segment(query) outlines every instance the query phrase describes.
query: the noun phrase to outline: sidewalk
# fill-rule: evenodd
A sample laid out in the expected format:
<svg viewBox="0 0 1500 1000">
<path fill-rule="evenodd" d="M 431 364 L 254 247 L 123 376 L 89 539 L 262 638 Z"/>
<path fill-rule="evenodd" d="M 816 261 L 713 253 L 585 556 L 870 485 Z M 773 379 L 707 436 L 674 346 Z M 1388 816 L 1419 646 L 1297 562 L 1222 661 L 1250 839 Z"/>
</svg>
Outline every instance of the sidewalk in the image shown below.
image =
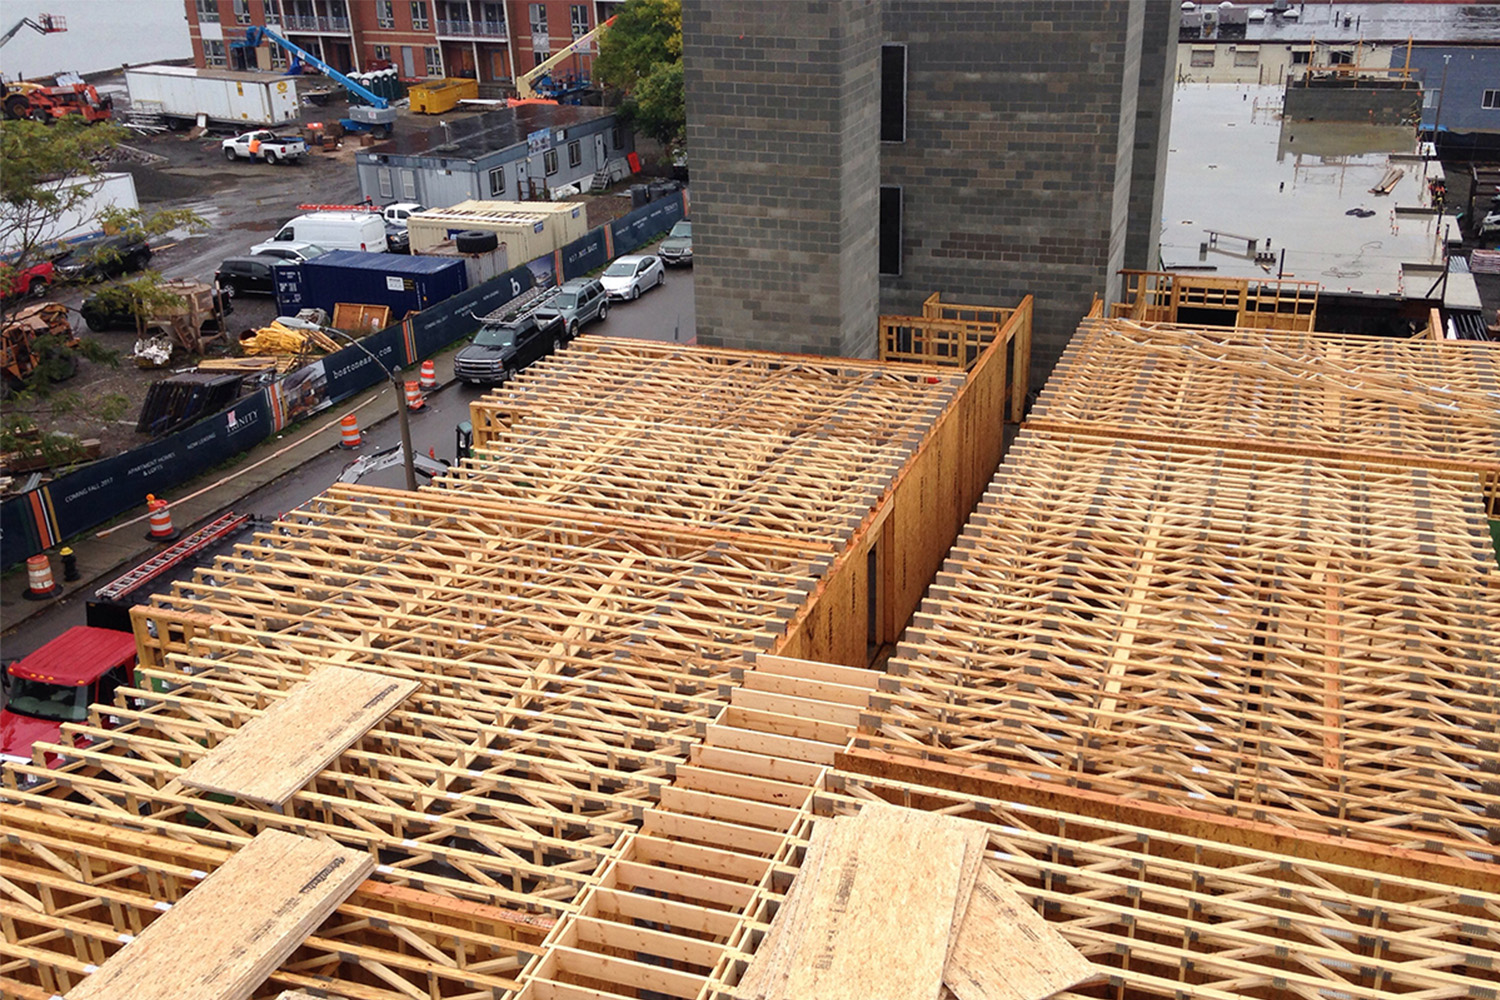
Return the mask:
<svg viewBox="0 0 1500 1000">
<path fill-rule="evenodd" d="M 390 384 L 383 382 L 281 432 L 242 455 L 233 465 L 219 468 L 162 495 L 169 503 L 174 527 L 184 536 L 241 502 L 252 493 L 324 453 L 337 448 L 340 437 L 339 419 L 353 411 L 366 432 L 396 418 Z M 58 547 L 48 550 L 54 581 L 64 589 L 51 599 L 36 601 L 25 599 L 29 578 L 23 563 L 0 580 L 0 630 L 9 631 L 32 618 L 52 610 L 59 601 L 75 597 L 92 598 L 93 592 L 167 545 L 149 540 L 144 496 L 138 511 L 90 530 L 64 543 L 76 553 L 79 580 L 64 582 Z M 434 358 L 439 379 L 438 394 L 453 384 L 452 359 L 457 343 Z M 135 518 L 142 518 L 99 538 L 97 534 Z"/>
</svg>

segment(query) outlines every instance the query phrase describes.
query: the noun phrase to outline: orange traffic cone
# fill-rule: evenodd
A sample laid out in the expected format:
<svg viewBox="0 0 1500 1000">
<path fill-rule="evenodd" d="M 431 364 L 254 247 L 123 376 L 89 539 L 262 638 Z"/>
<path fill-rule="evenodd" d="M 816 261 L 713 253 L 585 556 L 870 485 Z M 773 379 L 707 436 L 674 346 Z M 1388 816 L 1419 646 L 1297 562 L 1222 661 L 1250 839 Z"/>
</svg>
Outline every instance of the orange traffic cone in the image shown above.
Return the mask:
<svg viewBox="0 0 1500 1000">
<path fill-rule="evenodd" d="M 23 596 L 28 600 L 43 600 L 51 598 L 60 592 L 62 588 L 54 580 L 48 555 L 38 554 L 27 558 L 28 582 L 28 589 Z"/>
<path fill-rule="evenodd" d="M 343 416 L 340 421 L 341 435 L 340 447 L 350 450 L 359 448 L 362 442 L 361 434 L 355 414 L 351 413 Z"/>
<path fill-rule="evenodd" d="M 424 393 L 434 391 L 437 387 L 438 383 L 435 368 L 435 362 L 428 360 L 422 363 L 420 370 L 420 388 Z"/>
<path fill-rule="evenodd" d="M 414 412 L 422 410 L 425 405 L 425 401 L 417 381 L 407 381 L 405 384 L 407 406 L 409 410 Z"/>
<path fill-rule="evenodd" d="M 173 527 L 170 511 L 166 501 L 158 499 L 153 494 L 147 494 L 150 531 L 147 537 L 152 540 L 161 541 L 168 541 L 176 539 L 179 534 Z"/>
</svg>

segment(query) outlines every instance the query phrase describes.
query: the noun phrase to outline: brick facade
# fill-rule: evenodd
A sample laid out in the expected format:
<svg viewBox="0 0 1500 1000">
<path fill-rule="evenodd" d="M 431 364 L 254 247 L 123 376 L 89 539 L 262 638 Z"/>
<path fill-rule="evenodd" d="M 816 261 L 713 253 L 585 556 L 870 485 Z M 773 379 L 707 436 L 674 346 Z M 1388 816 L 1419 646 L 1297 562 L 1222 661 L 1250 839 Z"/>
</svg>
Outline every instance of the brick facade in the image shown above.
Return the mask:
<svg viewBox="0 0 1500 1000">
<path fill-rule="evenodd" d="M 229 62 L 229 44 L 242 37 L 246 25 L 276 23 L 289 40 L 345 72 L 370 69 L 377 60 L 388 61 L 406 79 L 451 76 L 473 77 L 483 82 L 508 82 L 536 66 L 537 52 L 556 53 L 572 41 L 574 20 L 590 31 L 617 9 L 618 2 L 547 0 L 535 3 L 518 0 L 243 0 L 184 0 L 196 66 L 210 65 L 208 47 L 218 43 Z M 566 61 L 558 72 L 588 72 L 592 58 L 584 53 Z M 545 9 L 546 35 L 532 35 L 532 7 Z"/>
</svg>

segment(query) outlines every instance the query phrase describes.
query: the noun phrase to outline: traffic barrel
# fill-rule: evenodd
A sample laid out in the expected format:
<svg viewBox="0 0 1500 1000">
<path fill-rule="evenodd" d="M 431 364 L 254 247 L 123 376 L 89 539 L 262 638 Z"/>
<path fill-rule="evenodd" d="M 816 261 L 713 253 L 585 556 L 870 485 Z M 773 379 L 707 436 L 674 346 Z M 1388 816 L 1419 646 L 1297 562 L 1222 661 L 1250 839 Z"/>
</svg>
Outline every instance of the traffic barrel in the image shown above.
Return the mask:
<svg viewBox="0 0 1500 1000">
<path fill-rule="evenodd" d="M 150 531 L 147 537 L 152 540 L 159 541 L 169 541 L 178 538 L 178 533 L 173 526 L 169 507 L 166 501 L 157 498 L 151 494 L 147 495 Z"/>
<path fill-rule="evenodd" d="M 425 402 L 418 382 L 413 380 L 405 382 L 406 400 L 408 410 L 413 411 L 419 411 L 423 409 Z"/>
<path fill-rule="evenodd" d="M 438 382 L 434 363 L 431 359 L 422 363 L 420 370 L 420 388 L 424 393 L 433 391 L 437 388 Z"/>
<path fill-rule="evenodd" d="M 351 413 L 342 416 L 340 423 L 341 433 L 340 448 L 351 450 L 359 448 L 362 442 L 362 437 L 355 414 Z"/>
<path fill-rule="evenodd" d="M 24 595 L 27 600 L 43 600 L 51 598 L 60 592 L 62 588 L 55 582 L 50 565 L 50 558 L 45 554 L 38 554 L 27 558 L 28 582 L 28 589 Z"/>
</svg>

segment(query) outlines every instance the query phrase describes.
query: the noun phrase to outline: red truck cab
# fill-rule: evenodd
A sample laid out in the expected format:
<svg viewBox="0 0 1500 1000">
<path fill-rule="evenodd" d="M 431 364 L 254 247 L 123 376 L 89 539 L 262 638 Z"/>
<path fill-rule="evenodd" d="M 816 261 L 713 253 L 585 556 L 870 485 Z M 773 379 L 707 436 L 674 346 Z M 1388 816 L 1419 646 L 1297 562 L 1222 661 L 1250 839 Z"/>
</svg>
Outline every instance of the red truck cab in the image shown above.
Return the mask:
<svg viewBox="0 0 1500 1000">
<path fill-rule="evenodd" d="M 136 646 L 133 633 L 77 625 L 9 667 L 10 683 L 5 706 L 0 712 L 0 760 L 31 763 L 34 743 L 60 741 L 63 723 L 87 721 L 90 704 L 98 702 L 112 705 L 117 687 L 134 685 Z M 54 768 L 61 763 L 56 754 L 46 753 L 46 765 Z"/>
</svg>

